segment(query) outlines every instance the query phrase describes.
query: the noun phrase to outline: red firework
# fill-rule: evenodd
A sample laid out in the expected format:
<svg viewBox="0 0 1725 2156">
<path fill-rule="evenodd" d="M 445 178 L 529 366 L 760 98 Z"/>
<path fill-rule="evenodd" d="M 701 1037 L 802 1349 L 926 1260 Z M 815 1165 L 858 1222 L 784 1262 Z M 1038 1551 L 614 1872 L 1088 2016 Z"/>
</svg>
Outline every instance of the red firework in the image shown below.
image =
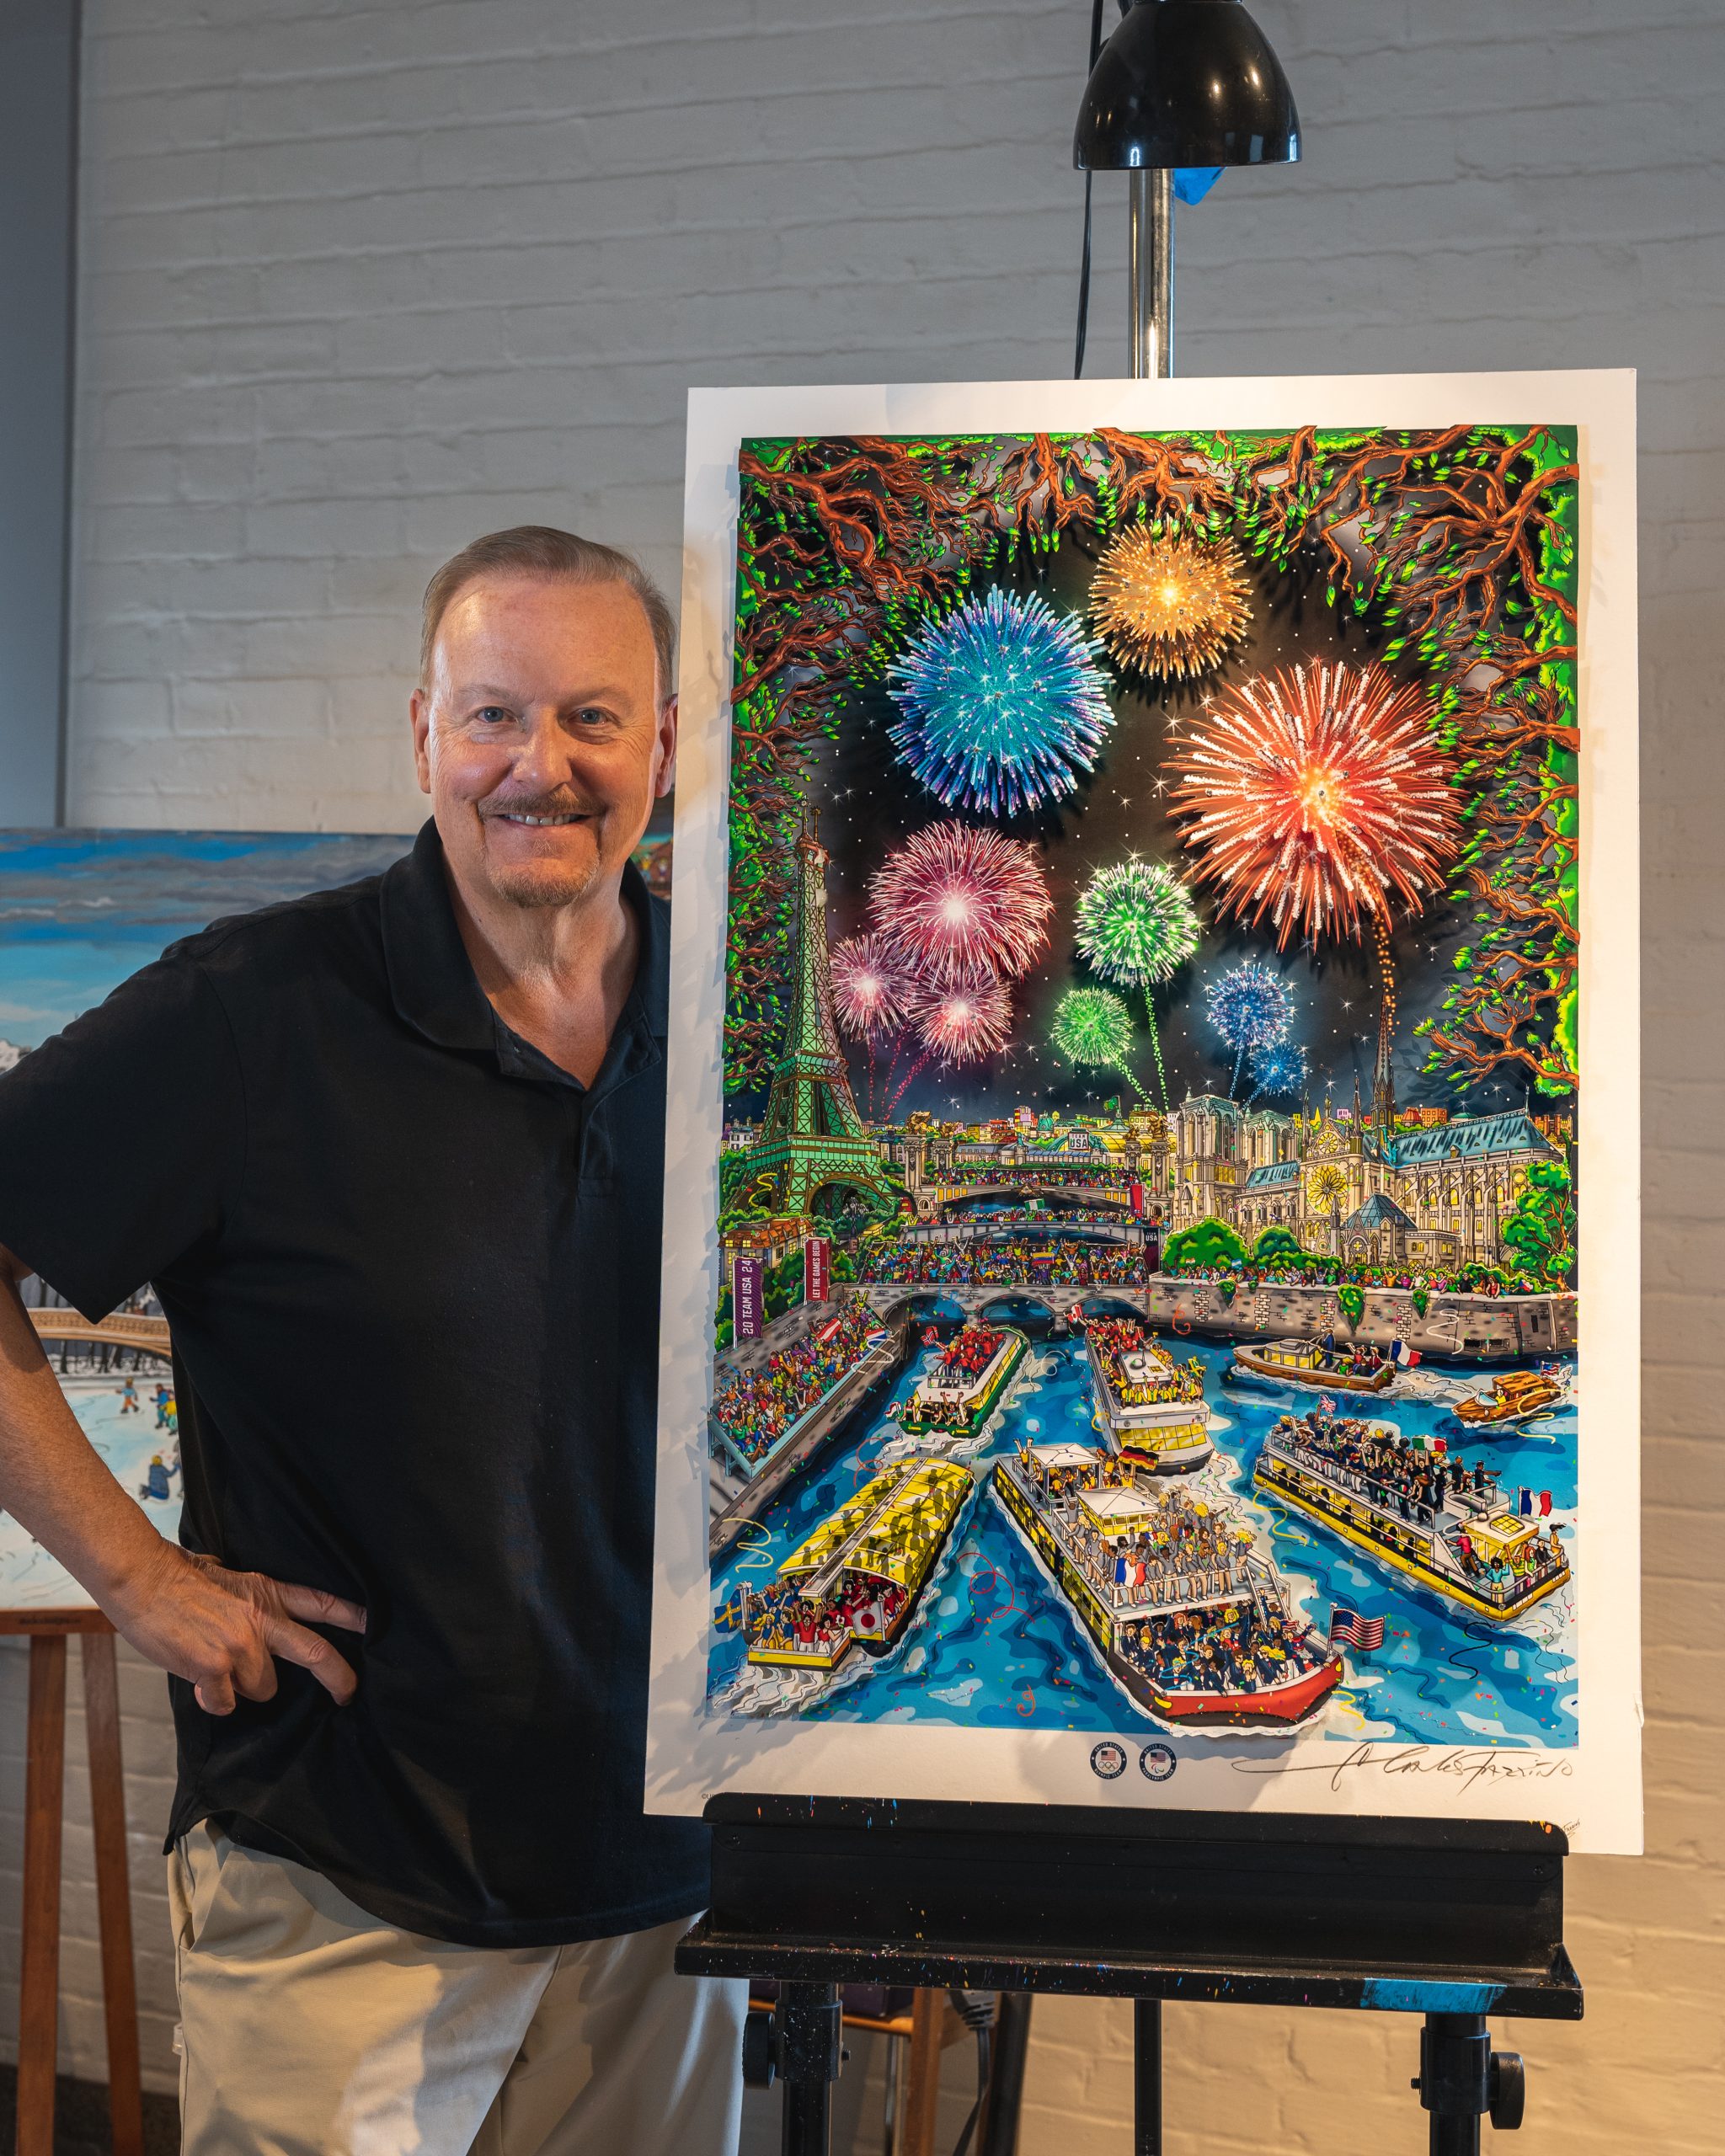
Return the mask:
<svg viewBox="0 0 1725 2156">
<path fill-rule="evenodd" d="M 1173 805 L 1198 859 L 1194 878 L 1216 887 L 1222 910 L 1254 926 L 1268 919 L 1281 947 L 1295 931 L 1362 936 L 1368 917 L 1377 938 L 1386 931 L 1392 894 L 1417 914 L 1459 851 L 1461 824 L 1454 765 L 1435 737 L 1431 703 L 1417 685 L 1397 685 L 1380 665 L 1281 669 L 1216 695 L 1171 764 L 1178 778 Z"/>
<path fill-rule="evenodd" d="M 1047 921 L 1054 908 L 1043 871 L 1030 846 L 989 829 L 948 821 L 926 827 L 890 855 L 870 880 L 871 909 L 884 951 L 903 967 L 937 986 L 960 985 L 992 974 L 1016 978 L 1026 974 L 1048 942 Z"/>
<path fill-rule="evenodd" d="M 914 995 L 911 1013 L 920 1046 L 937 1062 L 949 1067 L 977 1061 L 1003 1049 L 1010 1036 L 1012 1010 L 1010 992 L 1000 979 L 991 975 L 924 990 Z"/>
<path fill-rule="evenodd" d="M 835 1011 L 841 1029 L 852 1038 L 873 1043 L 900 1030 L 905 1022 L 913 985 L 875 935 L 865 934 L 849 938 L 832 947 L 830 962 Z"/>
</svg>

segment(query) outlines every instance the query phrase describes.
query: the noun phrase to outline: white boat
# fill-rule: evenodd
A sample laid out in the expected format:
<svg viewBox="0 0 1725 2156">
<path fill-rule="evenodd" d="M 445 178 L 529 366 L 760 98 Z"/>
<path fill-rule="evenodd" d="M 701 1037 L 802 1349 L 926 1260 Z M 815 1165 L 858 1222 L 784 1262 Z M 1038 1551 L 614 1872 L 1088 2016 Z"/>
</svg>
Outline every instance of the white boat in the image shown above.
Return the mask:
<svg viewBox="0 0 1725 2156">
<path fill-rule="evenodd" d="M 1203 1465 L 1215 1452 L 1209 1432 L 1210 1412 L 1203 1399 L 1203 1368 L 1196 1360 L 1180 1365 L 1140 1325 L 1131 1320 L 1092 1319 L 1085 1331 L 1095 1401 L 1112 1450 L 1138 1454 L 1158 1473 L 1188 1472 Z"/>
</svg>

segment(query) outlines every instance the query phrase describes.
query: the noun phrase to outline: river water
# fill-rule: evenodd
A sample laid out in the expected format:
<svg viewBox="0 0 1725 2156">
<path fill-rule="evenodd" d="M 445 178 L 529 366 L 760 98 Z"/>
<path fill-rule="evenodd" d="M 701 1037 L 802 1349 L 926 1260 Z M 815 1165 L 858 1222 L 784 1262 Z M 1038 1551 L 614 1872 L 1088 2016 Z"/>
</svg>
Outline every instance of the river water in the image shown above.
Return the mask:
<svg viewBox="0 0 1725 2156">
<path fill-rule="evenodd" d="M 743 1641 L 733 1632 L 715 1629 L 708 1678 L 713 1709 L 825 1719 L 1070 1729 L 1140 1737 L 1157 1726 L 1112 1678 L 1076 1614 L 1053 1589 L 986 1486 L 988 1463 L 1023 1441 L 1098 1443 L 1082 1341 L 1049 1339 L 1030 1326 L 1033 1352 L 974 1449 L 952 1453 L 975 1470 L 979 1483 L 903 1636 L 879 1663 L 855 1651 L 832 1679 L 745 1669 Z M 1216 1459 L 1184 1484 L 1199 1497 L 1226 1492 L 1245 1505 L 1299 1604 L 1325 1633 L 1336 1604 L 1386 1618 L 1383 1646 L 1369 1655 L 1346 1651 L 1346 1674 L 1316 1725 L 1338 1739 L 1373 1737 L 1441 1744 L 1571 1746 L 1576 1739 L 1573 1580 L 1509 1626 L 1489 1625 L 1457 1609 L 1298 1513 L 1253 1492 L 1251 1471 L 1267 1431 L 1280 1412 L 1309 1409 L 1311 1392 L 1223 1381 L 1231 1350 L 1186 1341 L 1167 1343 L 1204 1363 Z M 1393 1396 L 1365 1411 L 1409 1435 L 1445 1436 L 1452 1449 L 1497 1470 L 1512 1503 L 1520 1486 L 1551 1497 L 1551 1520 L 1572 1540 L 1576 1505 L 1576 1419 L 1572 1403 L 1495 1438 L 1466 1436 L 1448 1410 L 1456 1394 L 1483 1383 L 1479 1370 L 1424 1364 L 1399 1378 Z M 912 1448 L 884 1413 L 884 1397 L 839 1433 L 730 1551 L 714 1576 L 714 1609 L 721 1608 L 743 1580 L 763 1586 L 815 1525 L 888 1462 Z M 935 1351 L 916 1348 L 889 1396 L 906 1400 Z"/>
</svg>

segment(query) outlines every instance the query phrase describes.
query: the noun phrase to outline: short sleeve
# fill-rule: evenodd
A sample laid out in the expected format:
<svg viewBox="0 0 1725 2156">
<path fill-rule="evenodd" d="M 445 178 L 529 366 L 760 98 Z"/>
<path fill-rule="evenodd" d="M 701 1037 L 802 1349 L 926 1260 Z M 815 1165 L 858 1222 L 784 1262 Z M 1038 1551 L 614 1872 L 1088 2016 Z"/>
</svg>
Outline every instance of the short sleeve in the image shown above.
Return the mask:
<svg viewBox="0 0 1725 2156">
<path fill-rule="evenodd" d="M 216 1239 L 239 1193 L 245 1153 L 244 1099 L 237 1048 L 219 997 L 197 960 L 179 946 L 119 986 L 103 1003 L 27 1055 L 0 1081 L 0 1242 L 93 1321 Z"/>
</svg>

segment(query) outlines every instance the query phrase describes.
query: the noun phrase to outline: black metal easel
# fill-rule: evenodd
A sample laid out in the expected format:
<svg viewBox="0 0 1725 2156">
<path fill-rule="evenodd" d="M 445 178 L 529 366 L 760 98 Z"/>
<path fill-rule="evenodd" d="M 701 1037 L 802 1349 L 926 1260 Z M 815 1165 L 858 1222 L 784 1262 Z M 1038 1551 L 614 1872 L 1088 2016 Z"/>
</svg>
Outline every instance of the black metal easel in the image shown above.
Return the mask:
<svg viewBox="0 0 1725 2156">
<path fill-rule="evenodd" d="M 1162 2145 L 1161 2002 L 1165 1999 L 1397 2010 L 1424 2015 L 1418 2081 L 1433 2156 L 1477 2156 L 1482 2115 L 1503 2129 L 1521 2122 L 1521 2061 L 1491 2050 L 1487 2015 L 1578 2020 L 1583 1992 L 1562 1940 L 1562 1862 L 1567 1844 L 1558 1829 L 1534 1825 L 736 1796 L 716 1797 L 706 1809 L 714 1829 L 712 1906 L 676 1952 L 684 1973 L 778 1978 L 778 2004 L 753 2023 L 745 2049 L 749 2077 L 784 2084 L 783 2156 L 829 2156 L 830 2084 L 841 2063 L 837 1985 L 847 1982 L 1134 1998 L 1135 2004 L 1135 2156 L 1158 2156 Z M 982 2156 L 1011 2156 L 1012 2121 L 983 2121 Z"/>
</svg>

